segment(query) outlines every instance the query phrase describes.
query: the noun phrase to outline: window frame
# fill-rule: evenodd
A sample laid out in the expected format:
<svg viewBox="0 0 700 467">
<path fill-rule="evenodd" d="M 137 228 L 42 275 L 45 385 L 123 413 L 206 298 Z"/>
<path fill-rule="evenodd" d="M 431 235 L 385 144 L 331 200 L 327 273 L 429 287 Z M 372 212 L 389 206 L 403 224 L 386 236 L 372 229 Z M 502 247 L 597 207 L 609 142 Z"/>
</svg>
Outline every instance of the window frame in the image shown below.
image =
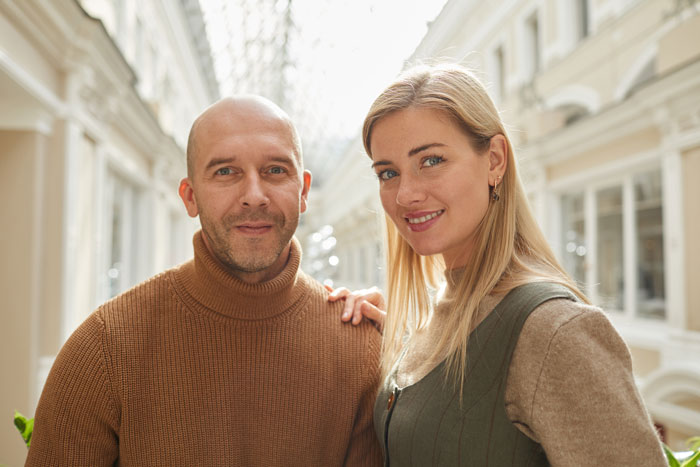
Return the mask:
<svg viewBox="0 0 700 467">
<path fill-rule="evenodd" d="M 670 324 L 678 320 L 677 312 L 671 310 L 677 298 L 670 296 L 676 292 L 668 285 L 673 279 L 669 271 L 671 258 L 668 250 L 669 220 L 670 201 L 667 196 L 669 179 L 665 162 L 655 151 L 638 156 L 619 160 L 550 182 L 548 199 L 549 215 L 547 220 L 549 239 L 556 256 L 563 262 L 563 229 L 561 211 L 562 195 L 583 192 L 584 202 L 584 228 L 587 251 L 584 292 L 595 305 L 601 302 L 598 294 L 597 261 L 598 248 L 597 237 L 598 231 L 597 218 L 596 195 L 599 190 L 621 185 L 623 200 L 623 279 L 623 310 L 608 309 L 604 310 L 617 320 L 626 322 L 645 323 L 649 325 Z M 638 262 L 634 182 L 637 175 L 658 170 L 661 177 L 662 189 L 662 218 L 665 296 L 664 315 L 663 319 L 653 319 L 638 315 L 636 295 L 637 283 L 637 266 Z"/>
</svg>

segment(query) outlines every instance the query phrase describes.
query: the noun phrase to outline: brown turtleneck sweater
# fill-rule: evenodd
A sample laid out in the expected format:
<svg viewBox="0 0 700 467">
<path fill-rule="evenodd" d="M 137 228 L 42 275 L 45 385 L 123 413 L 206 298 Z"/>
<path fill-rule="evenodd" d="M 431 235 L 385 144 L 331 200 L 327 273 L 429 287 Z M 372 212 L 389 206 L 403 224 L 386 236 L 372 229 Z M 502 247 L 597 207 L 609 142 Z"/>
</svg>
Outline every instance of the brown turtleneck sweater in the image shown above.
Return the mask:
<svg viewBox="0 0 700 467">
<path fill-rule="evenodd" d="M 47 380 L 36 412 L 34 434 L 26 465 L 99 466 L 104 465 L 223 466 L 298 466 L 381 465 L 381 452 L 372 425 L 372 410 L 378 382 L 379 333 L 369 324 L 360 327 L 348 326 L 340 321 L 341 303 L 329 304 L 322 286 L 299 270 L 300 249 L 294 241 L 287 266 L 278 277 L 260 284 L 243 283 L 225 271 L 204 247 L 200 232 L 194 236 L 195 259 L 158 275 L 100 306 L 74 333 L 61 350 Z"/>
</svg>

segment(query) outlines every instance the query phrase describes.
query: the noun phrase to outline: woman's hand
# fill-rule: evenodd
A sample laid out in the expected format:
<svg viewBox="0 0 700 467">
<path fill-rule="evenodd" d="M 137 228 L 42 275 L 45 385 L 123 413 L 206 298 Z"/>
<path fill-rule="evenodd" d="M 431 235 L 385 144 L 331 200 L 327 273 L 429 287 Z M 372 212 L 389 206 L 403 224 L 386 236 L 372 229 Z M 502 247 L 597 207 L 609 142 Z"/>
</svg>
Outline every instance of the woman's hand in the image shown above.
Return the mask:
<svg viewBox="0 0 700 467">
<path fill-rule="evenodd" d="M 358 325 L 362 321 L 363 317 L 369 319 L 381 333 L 382 332 L 386 315 L 386 306 L 384 298 L 380 290 L 376 287 L 354 291 L 351 291 L 344 287 L 335 289 L 325 284 L 326 289 L 330 292 L 328 299 L 331 303 L 340 300 L 345 300 L 345 305 L 340 319 L 345 322 L 350 322 L 354 325 Z"/>
</svg>

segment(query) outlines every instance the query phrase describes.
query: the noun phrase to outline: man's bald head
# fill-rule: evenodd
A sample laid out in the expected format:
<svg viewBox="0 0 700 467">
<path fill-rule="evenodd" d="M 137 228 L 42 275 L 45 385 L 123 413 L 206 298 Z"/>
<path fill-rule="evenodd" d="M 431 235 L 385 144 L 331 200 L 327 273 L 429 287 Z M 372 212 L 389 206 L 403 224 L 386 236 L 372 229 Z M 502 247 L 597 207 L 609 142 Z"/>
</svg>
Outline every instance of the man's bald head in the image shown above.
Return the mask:
<svg viewBox="0 0 700 467">
<path fill-rule="evenodd" d="M 265 122 L 270 125 L 280 125 L 281 131 L 287 131 L 294 147 L 294 151 L 300 167 L 303 167 L 301 142 L 297 131 L 288 114 L 270 100 L 259 96 L 249 95 L 241 95 L 221 99 L 206 109 L 196 118 L 190 131 L 187 146 L 187 174 L 188 178 L 193 178 L 198 146 L 198 139 L 202 137 L 202 133 L 210 133 L 227 127 L 233 129 L 252 119 Z"/>
</svg>

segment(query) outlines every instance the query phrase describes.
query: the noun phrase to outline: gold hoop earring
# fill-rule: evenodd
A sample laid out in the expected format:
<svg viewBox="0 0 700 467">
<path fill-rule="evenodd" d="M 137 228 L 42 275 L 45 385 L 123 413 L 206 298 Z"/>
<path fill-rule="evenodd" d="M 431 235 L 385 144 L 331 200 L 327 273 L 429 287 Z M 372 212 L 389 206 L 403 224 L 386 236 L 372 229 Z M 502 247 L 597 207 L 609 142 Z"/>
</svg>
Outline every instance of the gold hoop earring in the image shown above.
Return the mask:
<svg viewBox="0 0 700 467">
<path fill-rule="evenodd" d="M 492 200 L 495 201 L 499 201 L 500 197 L 497 191 L 498 184 L 499 184 L 501 180 L 501 176 L 499 175 L 495 179 L 492 191 Z"/>
</svg>

